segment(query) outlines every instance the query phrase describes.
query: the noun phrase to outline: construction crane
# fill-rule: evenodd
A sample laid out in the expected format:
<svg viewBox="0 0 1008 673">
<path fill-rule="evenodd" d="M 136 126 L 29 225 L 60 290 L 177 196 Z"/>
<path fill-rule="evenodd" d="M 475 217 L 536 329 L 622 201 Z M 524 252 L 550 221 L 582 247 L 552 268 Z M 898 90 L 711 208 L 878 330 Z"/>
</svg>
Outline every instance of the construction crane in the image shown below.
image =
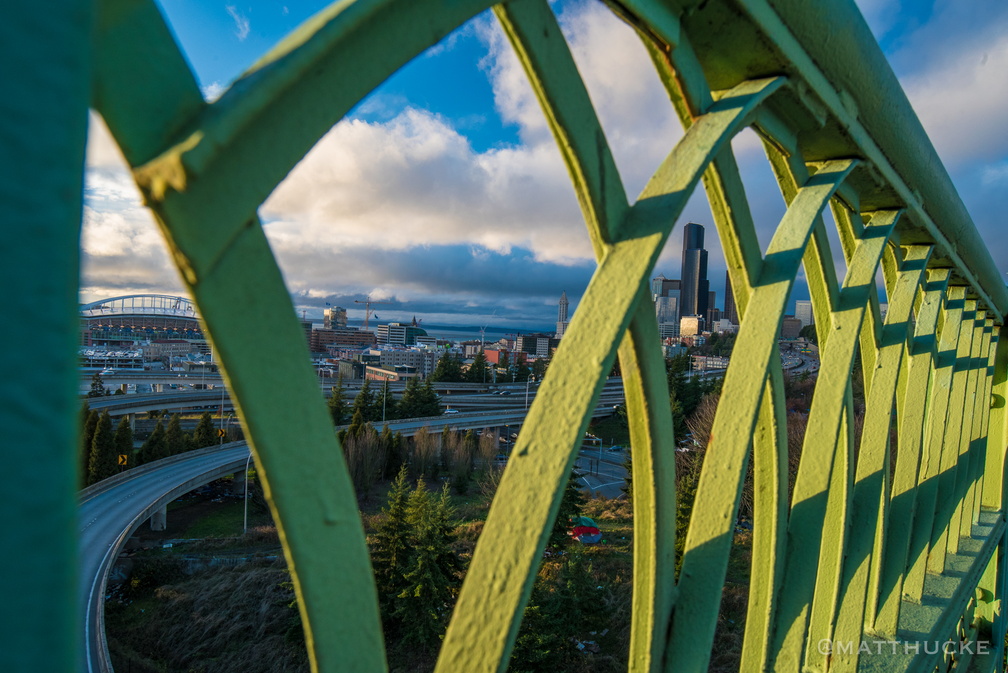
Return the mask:
<svg viewBox="0 0 1008 673">
<path fill-rule="evenodd" d="M 394 302 L 386 301 L 372 301 L 369 296 L 363 301 L 359 300 L 355 300 L 355 303 L 361 304 L 365 304 L 366 306 L 365 318 L 363 328 L 364 331 L 368 331 L 369 319 L 372 312 L 371 306 L 375 304 L 390 304 Z"/>
</svg>

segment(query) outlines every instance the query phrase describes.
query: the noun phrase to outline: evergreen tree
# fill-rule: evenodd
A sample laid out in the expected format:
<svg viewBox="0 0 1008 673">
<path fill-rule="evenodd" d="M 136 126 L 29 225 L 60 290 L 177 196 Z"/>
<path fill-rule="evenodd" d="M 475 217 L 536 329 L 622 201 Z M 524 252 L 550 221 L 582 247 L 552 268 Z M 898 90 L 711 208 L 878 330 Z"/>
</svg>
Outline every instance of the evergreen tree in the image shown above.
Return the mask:
<svg viewBox="0 0 1008 673">
<path fill-rule="evenodd" d="M 448 382 L 459 382 L 467 380 L 461 368 L 461 362 L 458 356 L 446 350 L 439 359 L 433 372 L 427 378 L 433 381 Z"/>
<path fill-rule="evenodd" d="M 674 438 L 677 444 L 685 438 L 687 430 L 686 423 L 686 417 L 683 411 L 683 406 L 679 399 L 675 390 L 670 390 L 670 408 L 673 425 Z"/>
<path fill-rule="evenodd" d="M 606 620 L 605 607 L 598 597 L 599 587 L 592 573 L 592 566 L 579 546 L 567 555 L 559 576 L 559 585 L 556 595 L 555 615 L 565 616 L 566 626 L 574 636 L 584 638 L 589 632 L 603 629 Z"/>
<path fill-rule="evenodd" d="M 402 643 L 412 645 L 428 653 L 435 651 L 446 626 L 459 586 L 462 569 L 461 562 L 450 546 L 454 541 L 453 511 L 446 484 L 437 500 L 432 496 L 421 480 L 409 498 L 407 506 L 407 520 L 412 532 L 412 552 L 408 568 L 403 577 L 404 587 L 397 597 L 394 615 L 402 626 Z"/>
<path fill-rule="evenodd" d="M 195 448 L 204 448 L 218 443 L 219 439 L 212 417 L 209 411 L 205 411 L 202 415 L 194 431 L 193 438 L 193 443 Z"/>
<path fill-rule="evenodd" d="M 475 383 L 487 383 L 489 371 L 487 361 L 484 353 L 482 350 L 476 354 L 472 363 L 466 373 L 465 381 Z"/>
<path fill-rule="evenodd" d="M 165 429 L 160 419 L 156 425 L 154 430 L 144 443 L 141 449 L 141 455 L 142 463 L 147 463 L 155 461 L 168 456 L 168 446 L 165 434 Z"/>
<path fill-rule="evenodd" d="M 133 431 L 127 417 L 123 417 L 117 427 L 114 436 L 113 443 L 118 466 L 118 456 L 125 455 L 127 458 L 126 469 L 133 467 L 134 458 L 133 453 Z"/>
<path fill-rule="evenodd" d="M 355 437 L 359 436 L 367 424 L 364 417 L 364 412 L 360 409 L 356 409 L 353 414 L 353 418 L 347 430 L 346 437 Z"/>
<path fill-rule="evenodd" d="M 90 389 L 87 395 L 88 398 L 104 397 L 108 394 L 104 386 L 104 383 L 100 373 L 96 372 L 92 377 L 90 385 Z"/>
<path fill-rule="evenodd" d="M 177 455 L 186 451 L 186 440 L 185 435 L 181 428 L 180 416 L 176 413 L 171 415 L 170 419 L 165 432 L 165 438 L 167 449 L 167 455 Z"/>
<path fill-rule="evenodd" d="M 115 453 L 114 438 L 111 419 L 107 411 L 103 411 L 96 425 L 90 452 L 87 484 L 91 485 L 111 476 L 117 472 L 117 463 Z"/>
<path fill-rule="evenodd" d="M 406 467 L 401 466 L 388 494 L 387 505 L 382 510 L 382 517 L 375 531 L 371 555 L 379 601 L 384 623 L 388 629 L 391 624 L 392 611 L 395 599 L 404 588 L 403 576 L 406 570 L 411 549 L 411 529 L 407 519 L 407 507 L 410 490 L 408 485 Z"/>
<path fill-rule="evenodd" d="M 420 384 L 417 378 L 413 377 L 408 379 L 402 396 L 398 405 L 398 412 L 399 418 L 414 418 L 422 415 L 418 413 L 420 401 Z M 428 377 L 428 381 L 432 380 Z"/>
<path fill-rule="evenodd" d="M 347 403 L 345 399 L 345 392 L 342 374 L 337 379 L 336 383 L 332 388 L 331 395 L 328 402 L 328 406 L 334 425 L 342 425 L 346 420 L 349 415 Z"/>
<path fill-rule="evenodd" d="M 84 486 L 88 485 L 90 457 L 91 451 L 91 447 L 96 427 L 99 419 L 99 414 L 95 411 L 90 409 L 86 401 L 82 404 L 81 413 L 80 444 L 79 451 L 80 465 L 79 482 Z"/>
<path fill-rule="evenodd" d="M 358 412 L 360 412 L 365 422 L 374 420 L 374 399 L 371 391 L 369 379 L 365 379 L 358 394 L 355 398 L 352 409 L 351 417 L 355 418 Z"/>
<path fill-rule="evenodd" d="M 387 455 L 387 474 L 406 467 L 406 443 L 401 432 L 396 432 L 392 438 Z"/>
<path fill-rule="evenodd" d="M 428 379 L 419 389 L 418 397 L 417 412 L 417 416 L 437 416 L 443 414 L 440 404 L 440 399 L 433 387 L 432 382 Z"/>
<path fill-rule="evenodd" d="M 633 487 L 632 470 L 633 464 L 631 451 L 627 451 L 626 456 L 622 464 L 626 474 L 624 486 L 621 487 L 622 492 L 627 496 L 627 500 L 632 506 L 633 502 Z"/>
<path fill-rule="evenodd" d="M 680 571 L 695 498 L 698 488 L 703 459 L 703 452 L 699 450 L 676 452 L 676 507 L 677 505 L 675 548 L 676 553 L 675 566 L 675 572 L 677 579 Z"/>
<path fill-rule="evenodd" d="M 585 498 L 577 483 L 578 474 L 572 470 L 561 500 L 556 518 L 548 540 L 548 546 L 564 546 L 569 539 L 569 535 L 571 519 L 580 515 L 585 503 Z"/>
<path fill-rule="evenodd" d="M 379 478 L 386 479 L 404 467 L 404 460 L 396 453 L 396 440 L 389 426 L 385 425 L 379 438 L 379 441 L 385 456 L 385 463 Z"/>
<path fill-rule="evenodd" d="M 799 333 L 799 336 L 806 339 L 814 344 L 818 344 L 817 337 L 816 327 L 814 323 L 809 325 L 803 326 Z"/>
</svg>

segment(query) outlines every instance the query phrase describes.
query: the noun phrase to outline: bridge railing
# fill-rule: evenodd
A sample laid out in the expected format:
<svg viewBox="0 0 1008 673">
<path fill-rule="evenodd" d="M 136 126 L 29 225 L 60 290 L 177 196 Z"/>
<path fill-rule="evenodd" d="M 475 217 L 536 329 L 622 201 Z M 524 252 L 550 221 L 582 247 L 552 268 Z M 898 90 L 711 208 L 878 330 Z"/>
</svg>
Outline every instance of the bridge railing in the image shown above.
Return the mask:
<svg viewBox="0 0 1008 673">
<path fill-rule="evenodd" d="M 631 425 L 635 524 L 630 670 L 704 670 L 708 664 L 739 498 L 750 461 L 756 492 L 752 571 L 742 670 L 776 670 L 1000 668 L 1002 662 L 1005 526 L 1003 486 L 1007 345 L 1000 339 L 1008 292 L 967 213 L 863 20 L 851 1 L 731 0 L 612 1 L 612 9 L 637 30 L 686 130 L 635 201 L 628 199 L 600 124 L 551 9 L 545 0 L 513 0 L 493 7 L 532 84 L 569 170 L 599 264 L 528 415 L 472 561 L 440 654 L 438 670 L 500 671 L 506 664 L 564 485 L 606 374 L 619 356 Z M 1 274 L 16 319 L 45 328 L 46 362 L 15 362 L 1 389 L 13 446 L 3 478 L 6 509 L 17 512 L 4 531 L 5 548 L 33 552 L 5 555 L 4 656 L 19 670 L 69 670 L 74 662 L 73 584 L 78 243 L 87 107 L 93 106 L 108 124 L 162 230 L 213 341 L 244 421 L 293 572 L 313 669 L 381 670 L 386 666 L 373 579 L 351 487 L 288 294 L 255 210 L 315 142 L 383 79 L 491 3 L 378 0 L 333 3 L 277 47 L 211 105 L 152 0 L 60 0 L 9 7 L 0 28 L 0 79 L 6 87 L 0 131 Z M 675 576 L 674 448 L 665 371 L 647 285 L 656 261 L 693 188 L 702 183 L 710 202 L 742 321 L 707 451 L 678 581 Z M 775 344 L 791 286 L 803 265 L 812 296 L 823 358 L 792 493 L 789 497 L 782 372 Z M 761 250 L 730 140 L 747 127 L 760 137 L 788 208 L 766 252 Z M 861 357 L 867 405 L 858 445 L 855 441 L 851 379 L 855 357 Z M 830 208 L 848 271 L 837 279 L 822 211 Z M 882 320 L 874 284 L 881 267 L 890 308 Z M 959 647 L 977 639 L 988 643 L 990 655 Z"/>
</svg>

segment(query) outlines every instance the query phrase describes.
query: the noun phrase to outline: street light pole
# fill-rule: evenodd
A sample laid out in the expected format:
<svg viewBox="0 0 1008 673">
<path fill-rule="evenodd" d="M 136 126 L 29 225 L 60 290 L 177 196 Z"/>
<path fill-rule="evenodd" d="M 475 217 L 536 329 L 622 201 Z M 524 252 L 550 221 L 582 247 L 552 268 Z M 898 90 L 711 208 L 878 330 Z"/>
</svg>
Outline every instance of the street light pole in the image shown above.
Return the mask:
<svg viewBox="0 0 1008 673">
<path fill-rule="evenodd" d="M 223 411 L 225 395 L 225 387 L 222 382 L 221 391 L 222 393 L 220 411 L 220 445 L 224 444 L 223 443 L 224 435 L 224 416 Z"/>
<path fill-rule="evenodd" d="M 527 380 L 526 385 L 525 408 L 526 412 L 529 407 L 529 386 L 532 381 L 534 381 L 534 376 L 530 375 Z"/>
<path fill-rule="evenodd" d="M 247 534 L 248 504 L 248 476 L 249 466 L 252 456 L 251 451 L 246 462 L 245 471 L 244 505 L 244 516 L 243 535 Z"/>
</svg>

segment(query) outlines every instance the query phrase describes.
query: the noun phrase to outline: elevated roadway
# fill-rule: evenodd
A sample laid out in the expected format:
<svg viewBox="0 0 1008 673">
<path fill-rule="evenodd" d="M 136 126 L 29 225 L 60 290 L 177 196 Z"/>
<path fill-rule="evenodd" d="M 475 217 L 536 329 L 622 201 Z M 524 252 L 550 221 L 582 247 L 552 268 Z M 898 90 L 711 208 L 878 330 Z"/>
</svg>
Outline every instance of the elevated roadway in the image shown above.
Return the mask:
<svg viewBox="0 0 1008 673">
<path fill-rule="evenodd" d="M 104 599 L 108 574 L 126 541 L 141 524 L 172 501 L 187 492 L 222 476 L 243 469 L 251 453 L 244 441 L 178 455 L 124 472 L 81 491 L 79 502 L 79 538 L 80 542 L 79 583 L 79 607 L 84 619 L 84 628 L 81 635 L 82 660 L 88 673 L 111 670 L 104 631 Z"/>
<path fill-rule="evenodd" d="M 181 495 L 223 476 L 240 470 L 247 465 L 250 455 L 246 442 L 237 442 L 185 453 L 129 470 L 82 490 L 79 497 L 80 580 L 79 604 L 85 627 L 81 639 L 82 657 L 87 673 L 111 671 L 104 631 L 104 599 L 108 574 L 126 541 L 141 524 Z M 523 398 L 495 395 L 484 395 L 505 406 L 513 405 L 518 408 L 489 410 L 389 421 L 389 429 L 409 437 L 424 427 L 438 433 L 446 426 L 460 430 L 522 425 L 527 412 Z M 594 415 L 600 417 L 611 415 L 614 401 L 622 399 L 622 388 L 618 397 L 612 389 L 603 395 Z M 95 398 L 95 404 L 120 402 L 124 396 L 113 396 L 117 398 Z M 385 424 L 375 423 L 380 431 Z M 198 393 L 186 393 L 187 398 Z"/>
<path fill-rule="evenodd" d="M 166 409 L 173 412 L 183 411 L 218 410 L 223 406 L 225 412 L 233 412 L 233 405 L 225 390 L 219 387 L 210 390 L 196 389 L 147 394 L 112 395 L 104 397 L 87 398 L 90 408 L 100 412 L 106 410 L 114 417 L 130 414 L 139 414 Z M 538 388 L 538 382 L 527 387 L 524 383 L 494 386 L 492 391 L 487 387 L 480 384 L 445 384 L 436 386 L 441 394 L 442 407 L 463 411 L 505 408 L 524 411 L 534 398 Z M 622 379 L 612 378 L 604 385 L 599 402 L 599 408 L 612 407 L 623 403 Z M 356 396 L 361 385 L 358 381 L 355 385 L 347 385 L 344 389 L 347 397 Z M 403 388 L 401 384 L 391 386 L 393 394 L 401 394 Z"/>
</svg>

